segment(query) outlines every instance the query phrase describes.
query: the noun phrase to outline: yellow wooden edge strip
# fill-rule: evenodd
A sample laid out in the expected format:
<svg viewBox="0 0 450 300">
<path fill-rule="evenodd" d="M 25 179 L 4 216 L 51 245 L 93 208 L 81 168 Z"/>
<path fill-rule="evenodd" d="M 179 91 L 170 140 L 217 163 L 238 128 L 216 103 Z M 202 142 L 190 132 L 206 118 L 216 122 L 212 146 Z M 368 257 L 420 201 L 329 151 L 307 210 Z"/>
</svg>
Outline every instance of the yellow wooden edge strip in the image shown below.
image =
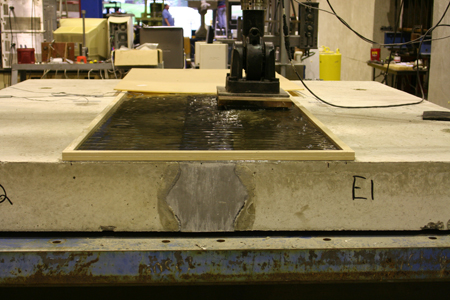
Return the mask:
<svg viewBox="0 0 450 300">
<path fill-rule="evenodd" d="M 340 139 L 329 129 L 316 117 L 304 107 L 300 104 L 299 103 L 294 101 L 295 104 L 309 120 L 319 128 L 322 132 L 324 134 L 333 141 L 340 150 L 349 151 L 355 152 L 353 150 Z"/>
<path fill-rule="evenodd" d="M 211 161 L 234 160 L 354 160 L 354 152 L 341 150 L 306 150 L 290 151 L 286 150 L 268 151 L 238 151 L 240 150 L 200 151 L 187 150 L 179 151 L 119 151 L 121 150 L 111 151 L 74 150 L 76 151 L 63 151 L 63 160 L 70 161 L 165 161 Z"/>
<path fill-rule="evenodd" d="M 76 149 L 87 139 L 91 132 L 94 132 L 102 123 L 103 125 L 103 121 L 110 117 L 113 112 L 118 108 L 121 103 L 125 98 L 126 92 L 121 92 L 115 99 L 104 108 L 102 112 L 93 119 L 88 127 L 72 142 L 67 146 L 63 153 L 67 151 L 72 151 Z"/>
</svg>

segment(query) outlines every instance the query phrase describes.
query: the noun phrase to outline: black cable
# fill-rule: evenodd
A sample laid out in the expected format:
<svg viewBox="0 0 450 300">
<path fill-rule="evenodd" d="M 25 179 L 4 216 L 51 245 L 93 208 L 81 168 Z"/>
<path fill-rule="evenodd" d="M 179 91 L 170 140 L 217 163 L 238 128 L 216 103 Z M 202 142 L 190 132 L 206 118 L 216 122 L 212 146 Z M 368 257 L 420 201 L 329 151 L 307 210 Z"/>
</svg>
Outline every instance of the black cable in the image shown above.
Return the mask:
<svg viewBox="0 0 450 300">
<path fill-rule="evenodd" d="M 34 7 L 34 0 L 31 0 L 32 4 L 31 2 L 31 15 L 30 19 L 31 23 L 30 21 L 31 33 L 31 40 L 32 42 L 31 47 L 33 48 L 34 41 L 33 32 L 33 21 L 34 11 L 33 13 Z"/>
<path fill-rule="evenodd" d="M 440 19 L 434 27 L 438 26 L 442 21 L 446 14 L 450 6 L 450 0 L 449 3 L 446 8 L 443 14 Z"/>
<path fill-rule="evenodd" d="M 297 20 L 297 15 L 295 9 L 294 2 L 295 1 L 291 0 L 290 1 L 292 8 L 292 9 L 294 16 L 295 20 Z"/>
<path fill-rule="evenodd" d="M 344 20 L 338 15 L 337 14 L 332 6 L 329 1 L 330 0 L 326 0 L 329 6 L 333 13 L 339 21 L 343 24 L 349 29 L 353 32 L 359 37 L 365 41 L 372 44 L 378 44 L 378 43 L 363 36 L 357 32 Z"/>
<path fill-rule="evenodd" d="M 425 40 L 422 41 L 426 42 L 429 42 L 441 40 L 445 39 L 450 38 L 450 35 L 446 36 L 438 38 L 433 38 Z M 438 27 L 450 27 L 450 25 L 448 24 L 442 24 L 438 25 Z"/>
<path fill-rule="evenodd" d="M 324 103 L 330 106 L 339 108 L 352 109 L 357 109 L 378 108 L 387 108 L 398 107 L 414 105 L 422 103 L 425 100 L 423 96 L 420 101 L 416 102 L 401 104 L 396 104 L 380 106 L 346 106 L 334 104 L 326 101 L 321 98 L 314 93 L 304 82 L 294 65 L 293 59 L 289 59 L 294 72 L 303 85 L 315 98 Z M 284 9 L 283 10 L 283 23 L 284 21 L 283 27 L 287 28 L 286 19 L 286 15 Z M 290 58 L 290 53 L 289 48 L 286 48 L 287 53 L 289 58 Z M 284 37 L 287 41 L 290 38 L 287 36 Z"/>
<path fill-rule="evenodd" d="M 10 88 L 18 90 L 27 92 L 34 93 L 48 94 L 48 96 L 41 96 L 44 97 L 66 97 L 71 96 L 88 97 L 92 97 L 96 98 L 101 97 L 111 97 L 116 95 L 120 92 L 109 92 L 101 94 L 78 94 L 74 93 L 58 92 L 51 92 L 53 93 L 35 91 L 24 89 L 13 86 L 12 86 L 8 88 Z M 24 98 L 22 97 L 17 97 L 20 98 Z"/>
<path fill-rule="evenodd" d="M 416 62 L 417 64 L 416 68 L 417 70 L 417 78 L 422 95 L 422 99 L 420 101 L 402 104 L 397 104 L 381 106 L 345 106 L 333 104 L 322 99 L 318 96 L 306 85 L 301 77 L 298 73 L 296 69 L 292 60 L 291 59 L 291 64 L 296 75 L 303 85 L 315 98 L 324 103 L 331 106 L 339 108 L 352 109 L 378 108 L 387 108 L 407 106 L 416 105 L 422 103 L 425 99 L 423 88 L 420 79 L 420 73 L 418 64 L 420 57 L 420 49 L 423 43 L 424 38 L 422 38 L 419 45 L 419 49 Z M 450 0 L 449 3 L 438 23 L 431 28 L 427 30 L 427 32 L 422 36 L 424 37 L 438 27 L 443 26 L 449 26 L 448 24 L 444 24 L 440 25 L 448 10 L 450 6 Z M 336 15 L 333 9 L 332 9 L 337 18 L 343 21 L 340 17 Z M 352 28 L 351 31 L 355 32 Z M 357 33 L 358 37 L 360 35 Z M 329 3 L 329 0 L 326 1 Z"/>
<path fill-rule="evenodd" d="M 276 3 L 275 12 L 274 17 L 273 15 L 272 21 L 270 25 L 271 25 L 269 32 L 273 33 L 272 32 L 272 30 L 274 30 L 273 28 L 273 26 L 274 28 L 273 23 L 274 25 L 277 19 L 278 11 L 279 3 L 281 2 L 277 1 Z"/>
<path fill-rule="evenodd" d="M 404 6 L 404 0 L 402 0 L 399 7 L 399 11 L 395 18 L 394 24 L 395 24 L 394 34 L 393 41 L 395 42 L 396 37 L 399 24 L 400 16 L 402 9 L 403 4 Z M 390 64 L 392 60 L 392 54 L 394 47 L 392 46 L 390 50 L 388 63 L 387 66 L 382 83 L 386 82 L 387 85 L 387 81 Z"/>
<path fill-rule="evenodd" d="M 286 15 L 285 9 L 284 0 L 280 0 L 280 1 L 282 4 L 282 8 L 283 14 L 282 18 L 283 22 L 282 26 L 283 30 L 285 47 L 287 52 L 288 58 L 289 62 L 290 60 L 291 62 L 292 56 L 290 49 L 289 32 L 289 28 L 287 24 Z"/>
<path fill-rule="evenodd" d="M 295 21 L 300 21 L 297 18 L 297 14 L 295 9 L 294 2 L 293 0 L 290 0 L 290 3 L 292 8 L 293 16 Z M 289 30 L 291 30 L 291 26 L 288 27 L 290 27 Z M 296 26 L 297 25 L 294 25 L 294 29 Z M 291 20 L 290 16 L 289 19 Z M 290 23 L 291 25 L 291 22 Z"/>
<path fill-rule="evenodd" d="M 428 33 L 433 31 L 433 30 L 439 26 L 446 14 L 450 6 L 450 0 L 445 10 L 437 24 L 428 30 L 425 34 L 418 38 L 420 39 L 418 54 L 417 57 L 417 65 L 420 58 L 420 49 L 423 43 L 424 38 L 426 37 Z M 330 3 L 329 0 L 326 0 L 330 8 L 338 19 L 347 27 L 353 32 L 363 39 L 364 40 L 374 42 L 372 43 L 379 44 L 364 37 L 351 28 L 344 20 L 337 15 Z M 424 94 L 422 85 L 420 79 L 420 74 L 418 66 L 417 67 L 417 78 L 422 95 L 422 102 L 424 99 Z M 388 67 L 386 71 L 386 75 L 388 73 L 390 60 L 392 55 L 392 50 L 389 58 Z M 395 44 L 391 44 L 392 48 Z M 397 25 L 395 29 L 396 31 L 397 29 Z"/>
<path fill-rule="evenodd" d="M 414 105 L 422 103 L 424 100 L 424 98 L 417 102 L 408 103 L 402 104 L 396 104 L 381 106 L 346 106 L 334 104 L 326 101 L 321 98 L 314 93 L 304 82 L 301 77 L 298 73 L 295 67 L 294 66 L 294 71 L 299 79 L 303 85 L 315 98 L 324 103 L 330 106 L 339 108 L 352 109 L 357 109 L 378 108 L 387 108 L 398 107 Z"/>
<path fill-rule="evenodd" d="M 302 62 L 307 59 L 315 55 L 317 53 L 313 52 L 309 52 L 309 50 L 308 48 L 306 52 L 305 50 L 305 54 L 302 56 L 301 60 Z"/>
<path fill-rule="evenodd" d="M 374 44 L 381 46 L 401 46 L 413 44 L 417 43 L 421 43 L 420 42 L 424 36 L 424 35 L 421 36 L 413 40 L 407 42 L 399 43 L 394 43 L 386 44 L 373 41 L 367 38 L 356 32 L 350 27 L 350 31 L 351 30 L 357 34 L 357 36 L 361 38 L 365 41 L 369 43 Z M 325 12 L 329 14 L 331 14 L 338 18 L 347 27 L 351 26 L 348 23 L 340 17 L 338 16 L 334 13 L 327 10 L 321 9 L 317 7 L 311 6 L 308 5 L 298 0 L 292 0 L 303 6 Z"/>
<path fill-rule="evenodd" d="M 11 6 L 10 5 L 8 13 L 10 29 L 11 37 L 10 51 L 10 55 L 9 60 L 11 68 L 12 67 L 13 61 L 13 49 L 15 48 L 14 37 L 12 27 L 12 23 L 11 12 L 14 8 Z"/>
<path fill-rule="evenodd" d="M 420 79 L 419 63 L 420 57 L 421 55 L 420 50 L 422 46 L 424 39 L 422 39 L 419 45 L 418 52 L 417 50 L 416 69 L 416 75 L 417 79 L 422 95 L 423 99 L 424 97 L 424 93 L 422 83 Z M 442 26 L 440 23 L 445 15 L 449 7 L 448 5 L 447 8 L 444 13 L 444 14 L 441 18 L 436 25 L 429 29 L 427 31 L 424 35 L 425 36 L 433 31 L 438 27 L 445 27 L 450 26 L 450 25 L 446 24 L 442 24 Z"/>
<path fill-rule="evenodd" d="M 326 13 L 334 15 L 334 13 L 320 8 L 315 6 L 311 6 L 299 1 L 300 0 L 294 0 L 294 1 L 303 6 L 311 9 L 314 9 L 325 12 Z"/>
<path fill-rule="evenodd" d="M 34 22 L 36 11 L 35 3 L 33 2 L 36 0 L 31 0 L 32 2 L 32 8 L 31 23 L 31 27 L 32 43 L 31 47 L 36 49 L 35 53 L 34 51 L 35 60 L 36 62 L 37 48 L 37 30 L 39 30 L 39 28 L 35 28 L 34 25 L 35 25 Z"/>
<path fill-rule="evenodd" d="M 16 29 L 19 29 L 19 26 L 17 24 L 17 16 L 16 18 L 14 7 L 10 7 L 11 10 L 13 15 Z M 18 36 L 16 35 L 17 44 L 15 44 L 16 53 L 17 59 L 17 64 L 18 62 L 18 56 L 17 45 L 19 42 Z M 12 66 L 12 63 L 11 64 Z"/>
<path fill-rule="evenodd" d="M 423 42 L 424 39 L 422 39 L 419 45 L 419 47 L 417 53 L 416 68 L 417 76 L 417 80 L 419 84 L 420 89 L 422 94 L 423 100 L 424 98 L 424 93 L 422 84 L 420 78 L 419 65 L 420 55 L 420 50 L 422 46 Z M 441 26 L 440 22 L 441 23 L 448 11 L 450 6 L 450 0 L 449 3 L 446 8 L 443 14 L 437 23 L 431 28 L 426 31 L 428 32 L 425 32 L 424 37 L 425 37 L 434 30 L 438 27 L 440 27 Z M 448 26 L 448 24 L 443 24 L 442 26 Z"/>
</svg>

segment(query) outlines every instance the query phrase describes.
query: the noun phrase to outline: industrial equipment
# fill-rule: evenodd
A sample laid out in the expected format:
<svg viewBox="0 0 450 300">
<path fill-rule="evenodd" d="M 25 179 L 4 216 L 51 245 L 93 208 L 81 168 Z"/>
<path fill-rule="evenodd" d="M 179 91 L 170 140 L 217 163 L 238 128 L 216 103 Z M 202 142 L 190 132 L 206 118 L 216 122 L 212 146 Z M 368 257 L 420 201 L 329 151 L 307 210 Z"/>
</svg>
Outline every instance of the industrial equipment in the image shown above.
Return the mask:
<svg viewBox="0 0 450 300">
<path fill-rule="evenodd" d="M 157 48 L 163 51 L 164 68 L 177 69 L 183 69 L 185 65 L 184 62 L 184 48 L 183 29 L 182 27 L 164 26 L 160 26 L 158 27 L 144 27 L 140 29 L 140 41 L 141 45 L 148 43 L 154 43 L 159 44 Z"/>
<path fill-rule="evenodd" d="M 75 61 L 76 57 L 75 52 L 75 43 L 57 43 L 53 41 L 52 43 L 46 42 L 42 43 L 42 61 L 45 62 L 50 62 L 52 58 L 62 58 L 64 62 L 67 58 L 68 59 L 72 61 Z"/>
<path fill-rule="evenodd" d="M 162 24 L 162 12 L 164 8 L 164 1 L 158 1 L 154 0 L 150 4 L 150 12 L 148 12 L 148 2 L 149 1 L 145 0 L 145 9 L 143 13 L 141 13 L 141 17 L 135 19 L 139 23 L 141 23 L 150 26 L 161 26 Z"/>
<path fill-rule="evenodd" d="M 298 34 L 300 37 L 300 41 L 299 48 L 306 49 L 317 49 L 318 31 L 318 9 L 319 3 L 315 2 L 308 2 L 307 6 L 299 4 L 299 17 Z"/>
<path fill-rule="evenodd" d="M 78 47 L 80 43 L 83 43 L 83 47 L 87 47 L 89 49 L 88 58 L 91 60 L 97 60 L 104 59 L 109 57 L 108 45 L 107 22 L 105 19 L 87 18 L 85 20 L 85 30 L 83 30 L 83 19 L 77 19 L 70 18 L 68 19 L 60 19 L 60 26 L 53 34 L 56 42 L 60 42 L 75 43 L 75 53 L 79 56 L 80 50 Z M 83 31 L 85 31 L 85 39 L 83 36 Z"/>
<path fill-rule="evenodd" d="M 120 49 L 122 46 L 132 50 L 133 46 L 133 23 L 132 16 L 111 16 L 108 18 L 109 40 L 109 45 L 110 49 Z"/>
<path fill-rule="evenodd" d="M 205 16 L 208 10 L 215 10 L 217 7 L 217 2 L 215 1 L 208 1 L 202 0 L 204 1 L 190 0 L 192 1 L 188 1 L 188 7 L 198 10 L 200 17 L 201 26 L 195 31 L 195 35 L 193 34 L 194 35 L 196 39 L 200 40 L 207 39 L 207 30 L 205 20 Z"/>
<path fill-rule="evenodd" d="M 256 1 L 244 0 L 240 3 L 243 11 L 243 41 L 235 41 L 231 58 L 230 73 L 227 75 L 225 88 L 218 86 L 218 96 L 219 100 L 258 100 L 268 98 L 280 101 L 281 100 L 289 101 L 289 95 L 280 88 L 280 84 L 278 79 L 275 75 L 275 48 L 273 43 L 264 40 L 265 10 L 267 6 L 267 0 Z M 244 69 L 246 76 L 243 76 Z"/>
<path fill-rule="evenodd" d="M 31 5 L 24 5 L 24 1 L 14 0 L 1 0 L 0 18 L 1 46 L 1 63 L 3 68 L 11 68 L 12 64 L 18 63 L 18 49 L 22 48 L 35 49 L 33 60 L 37 61 L 41 61 L 41 44 L 44 40 L 43 15 L 43 5 L 42 1 L 32 1 Z"/>
</svg>

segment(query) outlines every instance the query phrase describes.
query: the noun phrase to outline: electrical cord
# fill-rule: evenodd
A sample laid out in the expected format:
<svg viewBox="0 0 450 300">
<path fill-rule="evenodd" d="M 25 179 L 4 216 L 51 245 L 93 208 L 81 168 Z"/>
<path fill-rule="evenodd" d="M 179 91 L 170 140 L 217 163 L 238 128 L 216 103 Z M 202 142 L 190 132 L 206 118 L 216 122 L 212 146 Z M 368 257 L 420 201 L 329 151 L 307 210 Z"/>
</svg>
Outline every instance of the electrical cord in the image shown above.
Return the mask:
<svg viewBox="0 0 450 300">
<path fill-rule="evenodd" d="M 420 50 L 422 47 L 424 40 L 422 39 L 419 45 L 418 51 L 417 52 L 416 67 L 416 71 L 417 79 L 422 95 L 423 99 L 424 97 L 424 93 L 422 83 L 420 79 L 419 64 L 420 57 L 421 55 Z M 449 4 L 443 15 L 436 25 L 426 31 L 425 36 L 435 30 L 436 28 L 441 27 L 446 27 L 450 25 L 446 24 L 440 24 L 442 21 L 450 5 L 450 1 Z"/>
<path fill-rule="evenodd" d="M 42 79 L 50 72 L 49 68 L 48 70 L 44 70 L 44 72 L 40 79 Z"/>
<path fill-rule="evenodd" d="M 420 57 L 420 50 L 424 41 L 425 37 L 435 29 L 440 26 L 440 24 L 447 13 L 449 9 L 450 5 L 450 0 L 444 12 L 438 22 L 431 28 L 426 31 L 422 36 L 415 40 L 420 40 L 419 47 L 418 47 L 416 63 L 417 63 L 416 67 L 417 77 L 418 84 L 422 95 L 422 99 L 420 102 L 412 103 L 414 104 L 418 104 L 424 101 L 425 97 L 422 84 L 420 77 L 419 63 Z M 336 17 L 346 26 L 352 31 L 356 33 L 358 36 L 362 37 L 362 36 L 351 28 L 343 19 L 336 15 L 335 11 L 334 10 L 329 1 L 330 0 L 326 0 Z M 386 72 L 386 77 L 389 69 L 389 65 L 391 60 L 389 60 L 388 65 Z M 394 46 L 394 44 L 390 44 L 390 46 Z M 391 57 L 392 55 L 392 47 L 391 49 Z M 400 5 L 400 12 L 401 10 L 401 6 L 403 5 Z M 388 106 L 382 106 L 385 107 L 390 107 Z M 395 29 L 397 30 L 397 25 Z M 394 41 L 395 39 L 395 34 L 394 36 Z"/>
<path fill-rule="evenodd" d="M 278 1 L 281 2 L 282 6 L 282 10 L 283 16 L 282 15 L 283 25 L 283 32 L 285 45 L 285 49 L 287 53 L 288 57 L 288 60 L 291 61 L 292 57 L 290 49 L 289 33 L 289 29 L 287 24 L 285 7 L 284 2 L 283 0 Z"/>
<path fill-rule="evenodd" d="M 338 108 L 351 109 L 357 109 L 378 108 L 385 108 L 400 107 L 405 106 L 416 105 L 422 103 L 425 99 L 423 98 L 419 101 L 415 102 L 400 104 L 396 104 L 380 106 L 376 105 L 377 106 L 347 106 L 334 104 L 324 100 L 315 94 L 305 83 L 301 77 L 298 73 L 294 65 L 293 61 L 291 61 L 291 65 L 293 66 L 294 71 L 298 78 L 306 89 L 318 100 L 330 106 Z"/>
<path fill-rule="evenodd" d="M 358 33 L 355 33 L 365 41 L 369 43 L 374 44 L 381 46 L 393 46 L 393 47 L 397 46 L 401 46 L 415 44 L 420 42 L 425 36 L 425 35 L 420 36 L 417 38 L 413 40 L 407 42 L 399 43 L 394 43 L 386 44 L 377 42 L 369 39 L 365 37 Z M 334 13 L 330 11 L 316 7 L 308 5 L 298 0 L 294 0 L 294 1 L 303 6 L 313 9 L 325 12 L 326 13 L 331 14 L 335 16 L 342 22 L 344 22 L 345 27 L 350 26 L 345 20 L 338 16 Z M 432 42 L 435 39 L 431 39 Z M 448 9 L 448 5 L 446 10 L 447 11 Z M 449 1 L 449 5 L 450 7 L 450 3 Z"/>
<path fill-rule="evenodd" d="M 293 14 L 294 20 L 298 21 L 296 20 L 298 20 L 297 18 L 297 14 L 295 9 L 294 2 L 293 0 L 290 0 L 290 2 Z"/>
<path fill-rule="evenodd" d="M 399 7 L 399 11 L 397 15 L 396 16 L 395 23 L 394 21 L 395 26 L 393 40 L 395 42 L 397 34 L 398 27 L 399 25 L 400 15 L 402 11 L 402 7 L 404 6 L 404 0 L 402 0 Z M 388 77 L 390 64 L 392 60 L 392 54 L 394 47 L 391 47 L 389 54 L 389 59 L 387 65 L 386 71 L 384 73 L 384 77 L 382 81 L 382 83 L 386 83 L 387 85 L 387 79 Z M 327 1 L 329 4 L 328 0 Z"/>
<path fill-rule="evenodd" d="M 277 1 L 276 4 L 275 9 L 275 13 L 272 19 L 273 22 L 272 21 L 269 25 L 269 27 L 268 31 L 272 33 L 273 27 L 274 27 L 273 24 L 275 24 L 275 23 L 277 19 L 277 15 L 279 4 L 281 2 Z"/>
<path fill-rule="evenodd" d="M 36 7 L 35 9 L 36 3 L 35 5 L 35 0 L 32 0 L 31 15 L 31 35 L 31 39 L 32 43 L 31 48 L 34 48 L 37 44 L 37 32 L 38 28 L 34 28 L 34 19 L 36 12 Z M 35 60 L 36 62 L 36 51 L 34 55 Z"/>
<path fill-rule="evenodd" d="M 33 29 L 34 25 L 33 27 L 33 20 L 34 12 L 33 14 L 34 6 L 34 0 L 32 0 L 31 7 L 30 25 L 31 29 L 31 48 L 33 48 L 34 44 Z"/>
<path fill-rule="evenodd" d="M 424 40 L 424 42 L 429 42 L 434 41 L 441 40 L 445 39 L 450 38 L 450 34 L 449 36 L 445 36 L 440 38 L 436 38 Z M 450 24 L 441 24 L 439 25 L 437 26 L 439 27 L 450 27 Z"/>
<path fill-rule="evenodd" d="M 114 96 L 118 94 L 118 92 L 109 92 L 101 94 L 79 94 L 75 93 L 57 92 L 51 92 L 53 93 L 35 91 L 19 88 L 18 88 L 14 86 L 11 86 L 7 88 L 9 88 L 32 93 L 37 93 L 46 94 L 49 96 L 42 96 L 45 97 L 70 97 L 74 96 L 81 97 L 92 97 L 96 98 L 105 97 L 110 97 Z M 16 97 L 19 98 L 24 98 L 22 97 Z"/>
<path fill-rule="evenodd" d="M 14 56 L 13 49 L 15 49 L 14 37 L 12 27 L 12 22 L 11 13 L 14 9 L 14 7 L 10 6 L 9 9 L 8 13 L 10 29 L 11 39 L 10 50 L 9 61 L 12 68 L 13 60 Z"/>
<path fill-rule="evenodd" d="M 444 24 L 440 25 L 448 10 L 450 6 L 450 0 L 448 5 L 440 19 L 432 28 L 428 29 L 426 33 L 420 38 L 419 49 L 416 62 L 417 78 L 421 92 L 422 98 L 420 101 L 408 103 L 401 104 L 397 104 L 378 106 L 347 106 L 334 104 L 324 100 L 315 94 L 305 83 L 299 74 L 296 69 L 293 61 L 290 56 L 290 50 L 286 46 L 286 50 L 292 67 L 296 75 L 306 89 L 318 100 L 330 106 L 339 108 L 350 109 L 356 109 L 379 108 L 389 108 L 407 106 L 416 105 L 421 103 L 425 101 L 425 97 L 422 84 L 421 84 L 419 67 L 418 65 L 420 57 L 420 49 L 422 46 L 425 37 L 435 29 L 441 26 L 449 26 L 448 24 Z M 351 28 L 344 20 L 337 15 L 328 0 L 327 2 L 332 10 L 334 15 L 345 25 L 353 32 L 366 41 L 373 44 L 378 44 L 364 37 Z M 283 4 L 283 17 L 284 27 L 287 28 L 285 12 Z M 288 37 L 285 33 L 285 43 L 289 45 Z"/>
<path fill-rule="evenodd" d="M 55 99 L 51 100 L 47 99 L 42 99 L 44 98 L 48 98 L 53 96 L 38 96 L 30 97 L 20 96 L 16 96 L 8 95 L 8 97 L 2 96 L 0 96 L 0 98 L 10 98 L 23 99 L 36 102 L 55 102 L 63 100 L 61 99 Z M 79 96 L 80 98 L 85 99 L 88 103 L 90 102 L 88 98 L 83 96 Z M 79 99 L 65 98 L 67 100 L 77 101 Z"/>
<path fill-rule="evenodd" d="M 115 78 L 118 79 L 117 76 L 115 68 L 115 55 L 114 57 L 115 53 L 115 50 L 112 50 L 111 53 L 111 62 Z"/>
<path fill-rule="evenodd" d="M 297 16 L 296 11 L 294 5 L 294 1 L 292 0 L 290 0 L 290 3 L 292 8 L 293 14 L 295 19 L 297 19 Z"/>
<path fill-rule="evenodd" d="M 354 33 L 359 37 L 365 41 L 372 44 L 377 44 L 376 42 L 365 37 L 357 32 L 344 20 L 338 15 L 336 13 L 334 9 L 329 1 L 330 0 L 326 0 L 331 10 L 337 19 L 343 24 L 350 30 Z"/>
<path fill-rule="evenodd" d="M 294 0 L 294 1 L 303 6 L 311 9 L 314 9 L 325 12 L 326 13 L 334 15 L 334 13 L 324 9 L 318 8 L 320 7 L 311 6 L 307 4 L 303 3 L 305 2 L 301 2 L 298 0 Z"/>
<path fill-rule="evenodd" d="M 307 51 L 309 53 L 304 52 L 306 53 L 302 56 L 301 60 L 302 62 L 307 59 L 315 55 L 317 53 L 313 52 Z"/>
<path fill-rule="evenodd" d="M 425 99 L 424 100 L 423 88 L 422 91 L 422 98 L 420 101 L 408 103 L 398 104 L 385 105 L 379 106 L 381 105 L 369 106 L 347 106 L 334 104 L 324 100 L 315 94 L 305 83 L 299 74 L 295 67 L 294 62 L 290 55 L 290 51 L 288 47 L 289 45 L 289 37 L 285 34 L 286 51 L 290 62 L 294 72 L 303 85 L 316 99 L 330 106 L 338 108 L 351 109 L 356 109 L 379 108 L 388 108 L 408 106 L 415 105 L 422 103 Z M 283 4 L 283 28 L 285 28 L 284 32 L 286 33 L 286 29 L 287 27 L 285 9 Z"/>
<path fill-rule="evenodd" d="M 422 83 L 420 79 L 419 64 L 420 57 L 421 55 L 420 50 L 423 44 L 424 39 L 423 38 L 420 42 L 417 53 L 416 65 L 417 79 L 422 95 L 422 100 L 424 100 L 424 93 Z M 429 29 L 425 32 L 424 36 L 426 36 L 437 28 L 440 27 L 448 26 L 448 24 L 444 24 L 440 25 L 445 16 L 450 6 L 450 0 L 449 3 L 446 8 L 443 14 L 437 23 L 433 27 Z"/>
<path fill-rule="evenodd" d="M 110 92 L 102 94 L 82 94 L 70 93 L 62 92 L 58 92 L 56 93 L 51 93 L 51 96 L 54 97 L 70 97 L 68 96 L 87 97 L 99 98 L 106 97 L 111 97 L 116 95 L 120 92 Z"/>
<path fill-rule="evenodd" d="M 11 96 L 7 98 L 9 98 L 24 99 L 29 101 L 38 102 L 57 102 L 61 100 L 63 99 L 50 100 L 48 99 L 36 99 L 39 98 L 50 98 L 48 97 L 43 96 L 41 97 L 29 97 Z M 87 104 L 91 102 L 87 97 L 80 96 L 80 98 L 85 100 Z M 78 99 L 68 98 L 64 98 L 67 100 L 72 100 L 73 102 L 77 102 L 80 100 Z M 5 98 L 4 96 L 3 98 Z M 97 100 L 96 102 L 98 102 Z"/>
</svg>

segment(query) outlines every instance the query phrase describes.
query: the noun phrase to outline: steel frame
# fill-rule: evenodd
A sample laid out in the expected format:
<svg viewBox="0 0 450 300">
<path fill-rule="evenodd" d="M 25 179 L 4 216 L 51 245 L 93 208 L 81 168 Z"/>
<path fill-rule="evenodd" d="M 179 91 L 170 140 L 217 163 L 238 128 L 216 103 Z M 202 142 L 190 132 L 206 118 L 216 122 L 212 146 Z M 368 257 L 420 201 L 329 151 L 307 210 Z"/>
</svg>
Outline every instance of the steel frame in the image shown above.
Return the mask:
<svg viewBox="0 0 450 300">
<path fill-rule="evenodd" d="M 431 236 L 424 234 L 411 236 L 365 237 L 358 236 L 336 237 L 313 237 L 309 236 L 253 238 L 245 237 L 188 238 L 126 237 L 58 238 L 0 238 L 0 286 L 61 285 L 91 285 L 118 284 L 131 285 L 212 284 L 261 283 L 350 282 L 435 281 L 450 280 L 450 235 L 437 235 Z"/>
</svg>

